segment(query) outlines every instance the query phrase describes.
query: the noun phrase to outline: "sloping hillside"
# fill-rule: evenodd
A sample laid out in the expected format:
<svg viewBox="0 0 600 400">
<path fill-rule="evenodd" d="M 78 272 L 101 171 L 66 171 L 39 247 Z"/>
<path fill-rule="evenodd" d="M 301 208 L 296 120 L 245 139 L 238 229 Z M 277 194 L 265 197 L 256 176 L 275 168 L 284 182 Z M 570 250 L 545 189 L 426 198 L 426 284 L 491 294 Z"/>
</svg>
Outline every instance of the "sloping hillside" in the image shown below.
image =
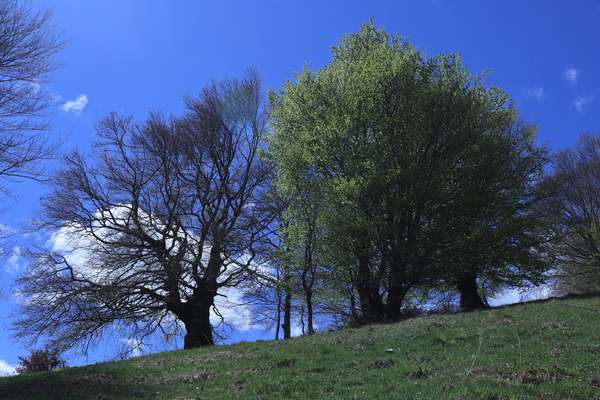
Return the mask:
<svg viewBox="0 0 600 400">
<path fill-rule="evenodd" d="M 331 399 L 600 399 L 600 296 L 546 301 L 506 307 L 480 312 L 452 315 L 436 315 L 411 319 L 397 324 L 368 326 L 286 341 L 249 343 L 206 349 L 171 352 L 55 372 L 0 379 L 0 399 Z"/>
</svg>

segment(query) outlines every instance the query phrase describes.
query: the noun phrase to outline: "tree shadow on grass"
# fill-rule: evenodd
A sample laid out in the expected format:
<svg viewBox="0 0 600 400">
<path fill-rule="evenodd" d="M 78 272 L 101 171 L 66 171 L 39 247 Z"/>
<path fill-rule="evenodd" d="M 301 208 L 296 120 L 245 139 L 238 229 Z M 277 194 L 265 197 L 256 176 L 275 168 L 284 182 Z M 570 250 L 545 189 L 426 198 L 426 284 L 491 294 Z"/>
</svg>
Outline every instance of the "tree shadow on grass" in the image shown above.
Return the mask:
<svg viewBox="0 0 600 400">
<path fill-rule="evenodd" d="M 142 377 L 121 375 L 90 368 L 73 368 L 68 370 L 33 374 L 0 379 L 0 399 L 6 400 L 21 399 L 31 400 L 62 399 L 136 399 L 153 398 L 155 393 L 162 387 L 159 383 L 149 382 Z"/>
</svg>

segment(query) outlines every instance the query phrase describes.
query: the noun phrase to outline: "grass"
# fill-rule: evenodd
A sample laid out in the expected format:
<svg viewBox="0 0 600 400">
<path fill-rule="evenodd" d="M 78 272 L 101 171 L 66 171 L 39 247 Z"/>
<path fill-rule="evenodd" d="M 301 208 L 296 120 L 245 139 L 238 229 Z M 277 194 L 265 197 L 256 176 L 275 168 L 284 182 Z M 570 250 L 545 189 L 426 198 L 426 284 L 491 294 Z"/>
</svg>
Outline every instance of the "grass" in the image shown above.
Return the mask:
<svg viewBox="0 0 600 400">
<path fill-rule="evenodd" d="M 170 352 L 48 373 L 41 373 L 0 379 L 0 399 L 247 399 L 570 399 L 600 399 L 600 296 L 537 302 L 465 314 L 424 316 L 394 324 L 366 326 L 283 341 L 266 341 L 184 351 Z"/>
</svg>

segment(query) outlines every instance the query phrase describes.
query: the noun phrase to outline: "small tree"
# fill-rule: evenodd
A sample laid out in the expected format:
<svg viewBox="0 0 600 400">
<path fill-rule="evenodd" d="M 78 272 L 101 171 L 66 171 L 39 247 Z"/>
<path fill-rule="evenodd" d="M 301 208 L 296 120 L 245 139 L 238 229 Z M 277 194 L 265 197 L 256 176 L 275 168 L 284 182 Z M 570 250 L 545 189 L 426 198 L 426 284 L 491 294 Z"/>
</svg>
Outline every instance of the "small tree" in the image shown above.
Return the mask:
<svg viewBox="0 0 600 400">
<path fill-rule="evenodd" d="M 33 350 L 28 357 L 19 357 L 20 363 L 16 370 L 20 374 L 49 371 L 66 367 L 66 362 L 61 357 L 59 351 L 47 349 L 41 350 Z"/>
</svg>

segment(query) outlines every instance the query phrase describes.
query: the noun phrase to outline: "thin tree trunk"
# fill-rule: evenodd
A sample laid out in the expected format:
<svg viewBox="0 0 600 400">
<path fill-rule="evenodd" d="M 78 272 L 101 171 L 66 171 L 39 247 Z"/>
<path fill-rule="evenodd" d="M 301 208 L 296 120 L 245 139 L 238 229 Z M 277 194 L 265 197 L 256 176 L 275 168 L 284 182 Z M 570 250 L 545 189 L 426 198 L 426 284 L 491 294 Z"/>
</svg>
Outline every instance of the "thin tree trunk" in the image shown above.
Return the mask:
<svg viewBox="0 0 600 400">
<path fill-rule="evenodd" d="M 313 308 L 312 295 L 312 291 L 313 290 L 309 289 L 306 292 L 306 297 L 307 315 L 308 335 L 312 335 L 316 332 L 314 330 L 313 317 Z"/>
<path fill-rule="evenodd" d="M 313 304 L 312 300 L 313 292 L 312 288 L 314 284 L 316 271 L 313 262 L 313 252 L 315 244 L 315 234 L 316 214 L 315 212 L 310 220 L 305 243 L 304 262 L 304 268 L 302 274 L 302 285 L 304 290 L 307 312 L 308 335 L 314 334 L 313 319 Z"/>
<path fill-rule="evenodd" d="M 459 279 L 457 284 L 457 288 L 460 294 L 460 307 L 461 311 L 470 311 L 487 308 L 485 303 L 481 297 L 478 290 L 476 275 L 469 272 L 464 272 Z"/>
<path fill-rule="evenodd" d="M 354 323 L 357 323 L 359 320 L 359 318 L 356 306 L 356 301 L 353 288 L 352 287 L 349 291 L 349 299 L 351 307 L 351 316 Z"/>
<path fill-rule="evenodd" d="M 279 338 L 280 331 L 281 327 L 281 289 L 278 287 L 276 291 L 276 305 L 277 309 L 276 314 L 276 325 L 275 340 L 278 340 Z"/>
<path fill-rule="evenodd" d="M 285 293 L 284 300 L 284 316 L 283 320 L 284 320 L 282 327 L 283 329 L 284 339 L 288 339 L 291 338 L 291 306 L 292 298 L 291 285 L 289 273 L 286 269 L 284 277 L 285 287 L 284 289 Z"/>
</svg>

